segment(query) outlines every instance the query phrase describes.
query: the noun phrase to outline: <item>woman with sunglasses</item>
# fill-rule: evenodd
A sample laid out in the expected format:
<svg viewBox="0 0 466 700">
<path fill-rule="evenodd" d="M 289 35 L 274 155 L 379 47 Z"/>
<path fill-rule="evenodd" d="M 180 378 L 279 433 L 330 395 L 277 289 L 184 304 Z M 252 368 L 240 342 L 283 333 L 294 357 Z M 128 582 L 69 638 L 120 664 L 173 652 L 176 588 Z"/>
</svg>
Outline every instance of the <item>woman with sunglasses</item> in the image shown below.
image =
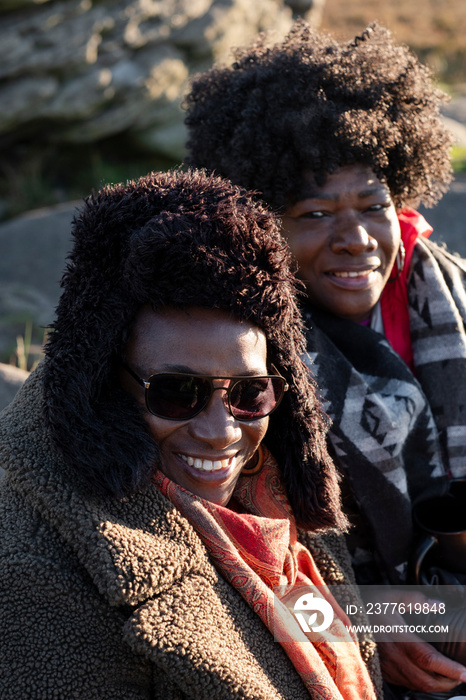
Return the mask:
<svg viewBox="0 0 466 700">
<path fill-rule="evenodd" d="M 125 186 L 108 187 L 88 199 L 74 221 L 74 245 L 62 283 L 63 291 L 44 360 L 0 419 L 0 452 L 6 475 L 1 484 L 0 592 L 1 612 L 0 696 L 2 700 L 63 698 L 89 700 L 209 699 L 280 700 L 375 698 L 380 681 L 374 645 L 368 637 L 358 641 L 345 628 L 346 619 L 332 592 L 336 587 L 354 604 L 346 552 L 338 535 L 320 534 L 345 528 L 335 470 L 325 446 L 326 420 L 301 356 L 304 344 L 288 253 L 272 215 L 235 186 L 200 172 L 153 174 Z M 299 626 L 293 612 L 297 592 L 304 586 L 318 602 L 331 637 Z"/>
</svg>

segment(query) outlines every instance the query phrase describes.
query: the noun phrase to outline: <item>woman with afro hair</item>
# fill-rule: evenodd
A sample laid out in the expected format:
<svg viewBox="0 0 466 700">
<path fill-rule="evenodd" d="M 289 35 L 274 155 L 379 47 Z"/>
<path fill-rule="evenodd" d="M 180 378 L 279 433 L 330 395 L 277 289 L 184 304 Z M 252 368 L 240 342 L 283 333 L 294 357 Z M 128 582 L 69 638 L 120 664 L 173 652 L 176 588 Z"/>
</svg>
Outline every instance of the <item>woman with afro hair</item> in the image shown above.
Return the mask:
<svg viewBox="0 0 466 700">
<path fill-rule="evenodd" d="M 1 700 L 33 699 L 128 700 L 305 700 L 353 700 L 381 698 L 381 680 L 374 643 L 367 635 L 357 639 L 344 626 L 348 622 L 332 591 L 338 589 L 346 602 L 359 603 L 342 530 L 347 523 L 340 507 L 338 478 L 325 444 L 326 420 L 302 357 L 305 343 L 288 252 L 274 215 L 236 186 L 201 172 L 155 173 L 125 185 L 108 186 L 88 199 L 73 221 L 74 244 L 62 282 L 63 290 L 44 359 L 0 418 L 0 455 L 5 474 L 0 485 L 0 584 L 1 618 L 0 691 Z M 299 626 L 291 610 L 296 593 L 310 587 L 327 617 L 327 637 Z"/>
<path fill-rule="evenodd" d="M 236 50 L 232 66 L 219 66 L 195 77 L 185 101 L 188 136 L 188 164 L 211 170 L 254 191 L 279 215 L 305 289 L 301 305 L 307 330 L 308 367 L 316 378 L 332 424 L 328 435 L 329 449 L 343 477 L 343 505 L 354 526 L 347 537 L 357 580 L 360 584 L 407 582 L 408 561 L 413 548 L 412 508 L 418 502 L 446 491 L 450 478 L 466 476 L 466 296 L 464 287 L 466 262 L 428 240 L 432 229 L 415 208 L 419 203 L 434 205 L 451 182 L 450 148 L 453 140 L 440 118 L 440 107 L 446 96 L 434 86 L 430 71 L 404 46 L 396 44 L 386 29 L 374 23 L 352 41 L 338 41 L 298 20 L 285 40 L 275 43 L 269 35 L 261 34 L 251 46 Z M 459 680 L 458 668 L 426 643 L 385 646 L 381 664 L 386 678 L 399 686 L 447 693 Z M 427 568 L 421 581 L 430 582 Z"/>
</svg>

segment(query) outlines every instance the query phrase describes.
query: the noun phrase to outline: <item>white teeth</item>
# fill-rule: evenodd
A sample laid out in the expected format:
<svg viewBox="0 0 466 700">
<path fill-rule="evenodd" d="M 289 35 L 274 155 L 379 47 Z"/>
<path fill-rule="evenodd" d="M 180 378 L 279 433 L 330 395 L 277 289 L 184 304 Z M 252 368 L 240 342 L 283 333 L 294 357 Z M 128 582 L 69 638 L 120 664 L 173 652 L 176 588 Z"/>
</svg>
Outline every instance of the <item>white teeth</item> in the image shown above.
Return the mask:
<svg viewBox="0 0 466 700">
<path fill-rule="evenodd" d="M 182 459 L 187 462 L 188 465 L 192 466 L 196 469 L 203 471 L 215 471 L 227 467 L 230 461 L 229 459 L 225 460 L 216 460 L 214 461 L 206 459 L 194 458 L 190 456 L 179 454 Z"/>
<path fill-rule="evenodd" d="M 364 277 L 369 275 L 371 271 L 367 270 L 368 271 L 359 271 L 361 272 L 354 271 L 334 272 L 333 274 L 338 277 L 347 278 L 351 278 Z"/>
</svg>

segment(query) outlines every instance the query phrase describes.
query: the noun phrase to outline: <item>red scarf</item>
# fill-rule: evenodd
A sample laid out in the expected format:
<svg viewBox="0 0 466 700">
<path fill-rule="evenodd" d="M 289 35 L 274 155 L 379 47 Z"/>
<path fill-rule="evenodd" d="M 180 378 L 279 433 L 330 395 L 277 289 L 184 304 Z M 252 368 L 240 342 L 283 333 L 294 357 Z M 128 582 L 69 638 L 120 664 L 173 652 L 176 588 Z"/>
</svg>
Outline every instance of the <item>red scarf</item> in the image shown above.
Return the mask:
<svg viewBox="0 0 466 700">
<path fill-rule="evenodd" d="M 418 237 L 429 237 L 433 230 L 421 214 L 412 209 L 407 208 L 397 213 L 400 224 L 401 236 L 405 249 L 405 261 L 403 271 L 398 275 L 398 269 L 395 263 L 389 280 L 386 284 L 380 299 L 382 318 L 385 335 L 392 348 L 399 354 L 408 365 L 413 372 L 414 370 L 413 352 L 410 335 L 407 287 L 413 251 Z"/>
<path fill-rule="evenodd" d="M 344 627 L 348 620 L 329 591 L 309 551 L 298 542 L 295 520 L 285 492 L 277 465 L 269 452 L 265 450 L 263 468 L 253 476 L 240 476 L 228 508 L 206 501 L 177 485 L 158 471 L 154 477 L 155 484 L 188 520 L 201 538 L 220 572 L 242 596 L 281 644 L 307 687 L 311 697 L 339 700 L 375 700 L 375 693 L 367 669 L 362 660 L 356 643 Z M 333 641 L 328 641 L 328 636 L 313 634 L 306 636 L 290 611 L 294 600 L 304 592 L 297 587 L 290 591 L 289 587 L 298 584 L 313 586 L 314 596 L 325 598 L 334 608 L 335 617 L 329 629 Z M 278 597 L 283 590 L 287 595 Z"/>
</svg>

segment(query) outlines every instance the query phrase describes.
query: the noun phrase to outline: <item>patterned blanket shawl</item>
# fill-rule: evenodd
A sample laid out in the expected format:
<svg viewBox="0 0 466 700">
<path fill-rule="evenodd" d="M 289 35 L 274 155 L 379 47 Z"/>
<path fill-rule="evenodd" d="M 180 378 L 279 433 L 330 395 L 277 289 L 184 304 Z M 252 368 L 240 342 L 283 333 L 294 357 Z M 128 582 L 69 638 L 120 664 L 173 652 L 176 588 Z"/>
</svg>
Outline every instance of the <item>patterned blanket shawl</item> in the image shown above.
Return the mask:
<svg viewBox="0 0 466 700">
<path fill-rule="evenodd" d="M 383 336 L 367 327 L 308 308 L 304 310 L 308 334 L 308 363 L 319 384 L 325 408 L 333 422 L 329 437 L 331 451 L 343 474 L 343 496 L 344 506 L 357 526 L 349 536 L 349 545 L 359 583 L 404 581 L 412 540 L 412 504 L 445 491 L 450 477 L 466 476 L 466 295 L 465 291 L 466 261 L 449 254 L 434 243 L 420 238 L 414 250 L 408 284 L 408 305 L 416 378 Z"/>
</svg>

